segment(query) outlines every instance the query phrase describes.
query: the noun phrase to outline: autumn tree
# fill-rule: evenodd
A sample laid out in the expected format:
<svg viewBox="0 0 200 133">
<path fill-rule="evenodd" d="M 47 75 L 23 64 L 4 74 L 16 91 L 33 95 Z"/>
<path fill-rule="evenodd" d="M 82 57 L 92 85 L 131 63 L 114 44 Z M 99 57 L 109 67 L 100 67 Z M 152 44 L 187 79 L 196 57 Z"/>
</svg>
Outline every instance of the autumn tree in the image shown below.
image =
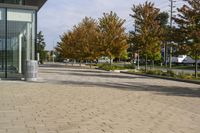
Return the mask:
<svg viewBox="0 0 200 133">
<path fill-rule="evenodd" d="M 87 60 L 92 61 L 98 59 L 101 54 L 99 46 L 100 45 L 99 40 L 99 32 L 98 23 L 94 19 L 87 17 L 85 17 L 79 24 L 74 26 L 72 30 L 73 31 L 69 31 L 62 36 L 61 35 L 61 40 L 58 44 L 57 48 L 55 49 L 60 53 L 62 57 L 66 58 L 79 60 L 80 62 L 84 60 Z"/>
<path fill-rule="evenodd" d="M 198 65 L 198 60 L 200 56 L 200 1 L 198 0 L 184 0 L 188 3 L 179 8 L 178 11 L 178 16 L 175 18 L 174 19 L 178 26 L 176 36 L 177 34 L 177 40 L 173 40 L 179 43 L 179 51 L 181 51 L 188 55 L 189 55 L 195 59 L 195 76 L 197 79 Z"/>
<path fill-rule="evenodd" d="M 158 18 L 159 13 L 159 9 L 154 7 L 154 4 L 150 2 L 145 2 L 144 4 L 134 5 L 133 4 L 132 10 L 133 14 L 130 15 L 135 21 L 137 28 L 136 32 L 131 32 L 131 35 L 133 43 L 135 43 L 136 41 L 137 48 L 145 58 L 145 69 L 147 72 L 147 62 L 148 58 L 151 58 L 153 61 L 157 59 L 157 56 L 160 56 L 161 46 L 162 30 L 159 19 Z"/>
<path fill-rule="evenodd" d="M 60 37 L 61 40 L 62 41 L 58 42 L 57 48 L 56 46 L 56 51 L 60 53 L 58 54 L 60 54 L 62 58 L 74 59 L 78 57 L 76 57 L 75 47 L 74 45 L 76 41 L 75 36 L 73 32 L 74 31 L 67 31 L 69 32 L 65 33 Z"/>
<path fill-rule="evenodd" d="M 79 42 L 81 49 L 81 51 L 83 59 L 91 61 L 96 60 L 100 57 L 101 53 L 100 48 L 100 42 L 99 38 L 100 34 L 99 31 L 98 24 L 95 19 L 90 18 L 86 17 L 82 20 L 82 21 L 78 26 L 78 27 L 81 31 L 81 36 L 78 37 Z"/>
<path fill-rule="evenodd" d="M 80 61 L 87 60 L 92 61 L 97 59 L 102 56 L 106 56 L 111 58 L 112 59 L 116 57 L 119 58 L 127 48 L 127 36 L 125 32 L 125 28 L 123 26 L 125 20 L 120 19 L 117 15 L 117 14 L 112 12 L 108 13 L 104 13 L 103 17 L 99 19 L 99 23 L 95 20 L 86 16 L 79 24 L 74 26 L 72 30 L 68 32 L 61 36 L 61 40 L 58 44 L 56 50 L 65 58 L 75 59 Z"/>
<path fill-rule="evenodd" d="M 104 13 L 102 18 L 99 19 L 100 36 L 101 42 L 101 47 L 102 55 L 110 58 L 110 65 L 113 58 L 120 57 L 120 56 L 127 48 L 127 36 L 125 32 L 125 29 L 123 25 L 125 21 L 117 16 L 117 14 L 111 11 L 110 13 Z"/>
<path fill-rule="evenodd" d="M 67 58 L 73 60 L 79 60 L 81 62 L 84 58 L 83 47 L 85 46 L 82 46 L 83 37 L 81 36 L 83 36 L 82 31 L 82 27 L 78 26 L 74 26 L 72 30 L 73 31 L 68 31 L 68 32 L 63 34 L 60 38 L 61 38 L 61 40 L 58 44 L 56 48 L 56 49 L 60 54 L 63 58 Z"/>
</svg>

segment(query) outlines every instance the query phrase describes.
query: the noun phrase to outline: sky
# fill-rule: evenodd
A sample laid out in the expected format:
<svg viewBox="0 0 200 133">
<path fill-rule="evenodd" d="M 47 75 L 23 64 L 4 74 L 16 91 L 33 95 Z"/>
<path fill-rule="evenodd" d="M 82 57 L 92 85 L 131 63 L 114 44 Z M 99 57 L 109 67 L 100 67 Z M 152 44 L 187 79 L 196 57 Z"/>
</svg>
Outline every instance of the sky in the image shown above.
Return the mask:
<svg viewBox="0 0 200 133">
<path fill-rule="evenodd" d="M 125 26 L 127 31 L 132 30 L 133 28 L 133 21 L 129 15 L 129 14 L 133 13 L 131 11 L 131 7 L 135 4 L 143 3 L 147 0 L 47 0 L 47 1 L 43 7 L 42 7 L 38 13 L 38 31 L 42 31 L 44 35 L 46 44 L 46 49 L 48 50 L 52 50 L 60 40 L 59 36 L 63 34 L 65 32 L 72 29 L 73 26 L 77 24 L 86 16 L 91 17 L 97 19 L 101 17 L 104 12 L 108 12 L 112 11 L 116 12 L 119 17 L 126 20 Z M 162 11 L 169 11 L 170 9 L 169 4 L 170 6 L 170 4 L 169 0 L 148 0 L 155 3 L 155 6 L 161 8 Z M 180 3 L 176 3 L 177 5 Z M 181 0 L 176 0 L 179 1 Z"/>
</svg>

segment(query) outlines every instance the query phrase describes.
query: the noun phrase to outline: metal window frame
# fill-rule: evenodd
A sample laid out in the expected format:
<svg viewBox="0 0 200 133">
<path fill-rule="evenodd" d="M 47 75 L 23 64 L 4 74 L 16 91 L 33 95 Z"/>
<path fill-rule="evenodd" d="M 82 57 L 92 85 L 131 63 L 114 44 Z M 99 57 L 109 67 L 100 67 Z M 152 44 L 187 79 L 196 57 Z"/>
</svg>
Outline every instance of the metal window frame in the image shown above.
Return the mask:
<svg viewBox="0 0 200 133">
<path fill-rule="evenodd" d="M 5 8 L 5 78 L 8 78 L 8 69 L 7 71 L 8 67 L 8 63 L 7 56 L 8 56 L 7 51 L 7 47 L 8 37 L 7 32 L 8 28 L 7 15 L 7 8 Z"/>
</svg>

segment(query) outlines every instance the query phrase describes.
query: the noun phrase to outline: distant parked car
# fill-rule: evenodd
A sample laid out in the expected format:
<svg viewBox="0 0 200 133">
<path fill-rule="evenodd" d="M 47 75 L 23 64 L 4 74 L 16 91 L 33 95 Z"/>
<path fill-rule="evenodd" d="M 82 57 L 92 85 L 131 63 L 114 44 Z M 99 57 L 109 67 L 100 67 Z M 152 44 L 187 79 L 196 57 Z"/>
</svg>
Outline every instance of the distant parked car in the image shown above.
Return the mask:
<svg viewBox="0 0 200 133">
<path fill-rule="evenodd" d="M 177 58 L 177 63 L 183 63 L 183 61 L 189 56 L 185 55 L 179 55 Z"/>
<path fill-rule="evenodd" d="M 63 63 L 69 63 L 71 61 L 69 59 L 65 59 L 64 58 Z"/>
<path fill-rule="evenodd" d="M 195 64 L 195 60 L 188 56 L 183 60 L 183 64 Z M 200 62 L 200 60 L 198 60 L 198 65 Z"/>
<path fill-rule="evenodd" d="M 108 57 L 102 57 L 98 59 L 98 63 L 110 63 L 110 60 Z M 111 60 L 112 63 L 114 61 L 112 60 Z"/>
</svg>

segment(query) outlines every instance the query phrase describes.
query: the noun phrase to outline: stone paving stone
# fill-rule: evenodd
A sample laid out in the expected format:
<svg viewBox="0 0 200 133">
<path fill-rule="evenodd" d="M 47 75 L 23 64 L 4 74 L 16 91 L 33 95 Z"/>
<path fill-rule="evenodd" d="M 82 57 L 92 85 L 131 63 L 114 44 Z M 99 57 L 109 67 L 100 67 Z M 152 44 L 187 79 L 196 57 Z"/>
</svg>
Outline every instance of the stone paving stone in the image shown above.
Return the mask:
<svg viewBox="0 0 200 133">
<path fill-rule="evenodd" d="M 42 67 L 40 70 L 40 80 L 36 83 L 31 83 L 16 81 L 0 81 L 0 133 L 200 133 L 200 111 L 200 94 L 199 92 L 200 86 L 192 84 L 178 82 L 124 74 L 114 73 L 96 70 L 70 67 L 66 68 Z"/>
<path fill-rule="evenodd" d="M 6 133 L 6 129 L 0 129 L 0 133 Z"/>
</svg>

